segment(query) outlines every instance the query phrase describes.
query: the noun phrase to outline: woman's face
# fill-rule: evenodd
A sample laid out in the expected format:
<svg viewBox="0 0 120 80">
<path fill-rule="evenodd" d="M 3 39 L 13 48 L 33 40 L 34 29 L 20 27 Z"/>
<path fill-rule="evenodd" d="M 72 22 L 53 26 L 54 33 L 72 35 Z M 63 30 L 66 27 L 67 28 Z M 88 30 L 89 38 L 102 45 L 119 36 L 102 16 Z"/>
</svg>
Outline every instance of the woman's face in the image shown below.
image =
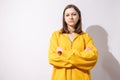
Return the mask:
<svg viewBox="0 0 120 80">
<path fill-rule="evenodd" d="M 66 23 L 68 27 L 73 27 L 74 28 L 79 19 L 79 15 L 77 11 L 73 8 L 69 8 L 65 10 L 64 17 Z"/>
</svg>

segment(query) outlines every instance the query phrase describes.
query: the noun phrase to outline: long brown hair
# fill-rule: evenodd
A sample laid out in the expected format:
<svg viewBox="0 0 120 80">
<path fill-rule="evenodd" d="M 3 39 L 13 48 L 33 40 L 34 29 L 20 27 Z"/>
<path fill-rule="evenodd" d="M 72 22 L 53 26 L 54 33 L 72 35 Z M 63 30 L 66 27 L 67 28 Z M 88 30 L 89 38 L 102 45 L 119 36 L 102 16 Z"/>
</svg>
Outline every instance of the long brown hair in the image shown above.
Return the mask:
<svg viewBox="0 0 120 80">
<path fill-rule="evenodd" d="M 64 33 L 70 33 L 68 29 L 68 27 L 65 21 L 65 18 L 64 17 L 66 9 L 70 8 L 74 8 L 78 13 L 79 17 L 79 19 L 75 27 L 75 31 L 74 32 L 79 34 L 80 33 L 82 32 L 82 25 L 81 12 L 80 11 L 75 5 L 71 4 L 69 5 L 67 5 L 64 10 L 63 13 L 63 24 L 62 22 L 63 26 L 61 30 L 63 34 Z"/>
</svg>

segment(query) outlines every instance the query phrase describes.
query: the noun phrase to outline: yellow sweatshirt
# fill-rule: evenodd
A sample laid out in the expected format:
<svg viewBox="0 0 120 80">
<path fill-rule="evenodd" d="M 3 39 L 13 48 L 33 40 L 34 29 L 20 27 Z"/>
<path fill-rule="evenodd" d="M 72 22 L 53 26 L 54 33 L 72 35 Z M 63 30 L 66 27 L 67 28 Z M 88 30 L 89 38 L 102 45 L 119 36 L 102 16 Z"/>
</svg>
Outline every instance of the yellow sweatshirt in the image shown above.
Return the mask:
<svg viewBox="0 0 120 80">
<path fill-rule="evenodd" d="M 98 52 L 95 46 L 94 45 L 93 41 L 89 34 L 84 32 L 83 32 L 79 34 L 76 33 L 74 38 L 73 42 L 71 42 L 68 36 L 68 34 L 64 33 L 62 34 L 60 30 L 53 32 L 52 36 L 51 36 L 49 49 L 48 54 L 48 58 L 49 62 L 53 67 L 52 79 L 50 80 L 90 80 L 90 70 L 93 68 L 97 61 L 98 56 Z M 58 55 L 56 52 L 56 48 L 59 47 L 63 48 L 63 50 L 62 55 Z M 86 51 L 88 52 L 83 51 L 88 47 L 90 47 L 93 49 L 90 51 Z"/>
</svg>

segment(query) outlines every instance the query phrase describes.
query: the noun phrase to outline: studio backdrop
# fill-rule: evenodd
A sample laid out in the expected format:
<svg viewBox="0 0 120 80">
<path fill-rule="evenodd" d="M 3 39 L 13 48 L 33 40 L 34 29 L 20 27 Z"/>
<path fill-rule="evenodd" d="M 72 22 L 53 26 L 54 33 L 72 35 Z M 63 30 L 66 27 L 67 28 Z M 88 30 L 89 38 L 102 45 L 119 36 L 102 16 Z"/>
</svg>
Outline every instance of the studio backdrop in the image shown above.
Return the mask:
<svg viewBox="0 0 120 80">
<path fill-rule="evenodd" d="M 93 37 L 95 44 L 98 49 L 99 53 L 99 57 L 98 62 L 94 68 L 91 71 L 92 80 L 119 80 L 120 78 L 120 36 L 119 38 L 120 31 L 119 33 L 120 27 L 120 15 L 119 17 L 120 11 L 120 1 L 118 0 L 0 0 L 0 80 L 50 80 L 52 72 L 52 67 L 48 62 L 48 51 L 49 43 L 52 32 L 62 27 L 62 16 L 63 10 L 67 4 L 75 4 L 81 11 L 82 15 L 83 31 L 87 32 Z"/>
</svg>

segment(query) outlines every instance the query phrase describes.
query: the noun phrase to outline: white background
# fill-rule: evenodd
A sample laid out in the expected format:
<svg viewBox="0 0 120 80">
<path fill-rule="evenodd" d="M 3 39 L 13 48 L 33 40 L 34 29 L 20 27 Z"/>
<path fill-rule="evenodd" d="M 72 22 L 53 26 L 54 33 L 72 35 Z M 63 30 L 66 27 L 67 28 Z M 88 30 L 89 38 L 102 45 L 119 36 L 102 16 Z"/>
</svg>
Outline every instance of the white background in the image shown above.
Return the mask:
<svg viewBox="0 0 120 80">
<path fill-rule="evenodd" d="M 92 70 L 92 80 L 119 80 L 120 78 L 120 50 L 119 52 L 120 46 L 120 36 L 119 38 L 120 31 L 119 33 L 120 27 L 120 8 L 120 0 L 0 0 L 0 80 L 50 80 L 51 77 L 52 67 L 48 62 L 48 55 L 49 39 L 53 31 L 61 28 L 62 24 L 62 14 L 63 10 L 67 4 L 74 4 L 79 7 L 82 13 L 83 30 L 87 32 L 93 37 L 95 44 L 99 51 L 99 57 L 98 62 L 94 68 Z"/>
</svg>

